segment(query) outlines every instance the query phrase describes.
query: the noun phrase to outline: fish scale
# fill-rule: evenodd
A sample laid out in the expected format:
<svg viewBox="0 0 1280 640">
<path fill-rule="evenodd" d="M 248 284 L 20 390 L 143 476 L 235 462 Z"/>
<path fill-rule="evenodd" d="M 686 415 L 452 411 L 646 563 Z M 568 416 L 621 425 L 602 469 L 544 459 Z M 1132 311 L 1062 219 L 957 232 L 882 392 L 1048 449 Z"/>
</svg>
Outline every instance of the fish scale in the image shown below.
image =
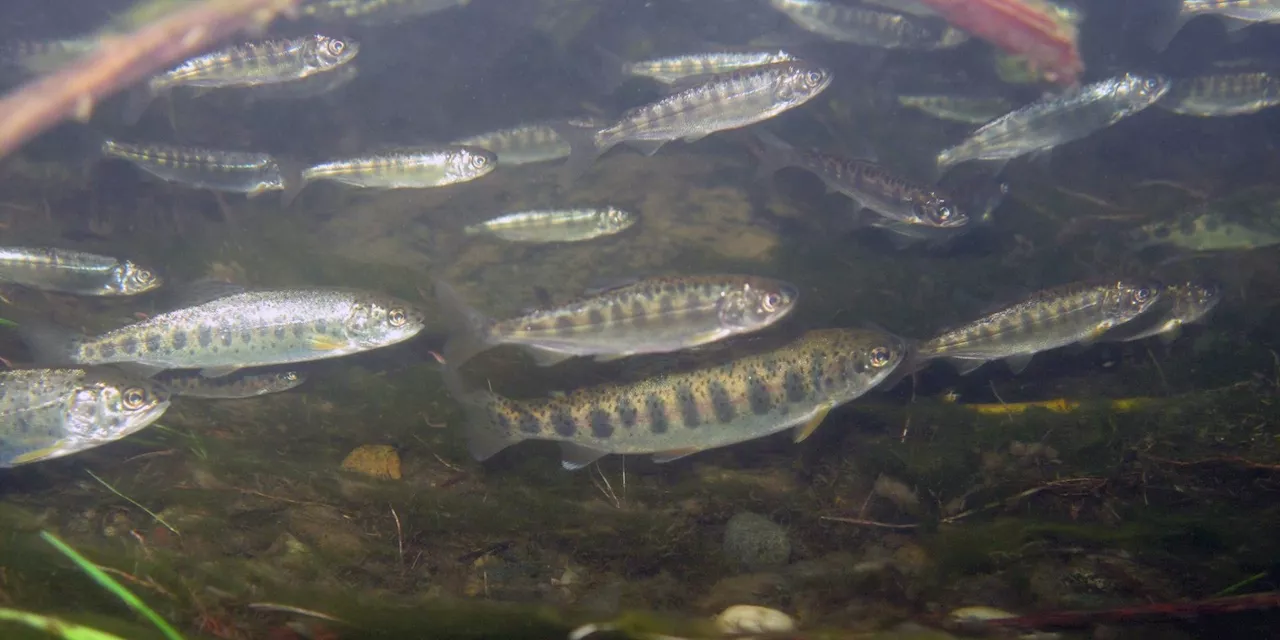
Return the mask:
<svg viewBox="0 0 1280 640">
<path fill-rule="evenodd" d="M 1035 353 L 1099 337 L 1106 331 L 1138 317 L 1160 298 L 1161 285 L 1154 282 L 1120 280 L 1103 283 L 1075 283 L 1038 292 L 1026 299 L 973 322 L 943 333 L 919 346 L 915 355 L 917 359 L 948 358 L 965 374 L 989 360 L 1006 359 L 1015 372 L 1021 371 Z"/>
<path fill-rule="evenodd" d="M 77 368 L 7 370 L 0 373 L 0 468 L 61 457 L 118 440 L 152 423 L 162 415 L 169 405 L 169 391 L 154 381 L 137 379 L 118 372 Z"/>
<path fill-rule="evenodd" d="M 514 318 L 492 321 L 467 308 L 453 289 L 437 283 L 437 293 L 443 308 L 454 310 L 455 334 L 445 346 L 445 358 L 456 367 L 480 352 L 501 344 L 521 345 L 541 365 L 550 365 L 575 356 L 594 356 L 599 360 L 609 360 L 635 354 L 668 352 L 710 343 L 735 335 L 757 331 L 778 322 L 792 311 L 799 294 L 794 286 L 778 280 L 750 276 L 710 275 L 648 279 L 602 291 L 553 308 L 535 310 Z"/>
<path fill-rule="evenodd" d="M 778 350 L 741 358 L 722 365 L 692 371 L 660 375 L 632 384 L 603 386 L 571 392 L 563 397 L 532 400 L 508 399 L 489 392 L 464 392 L 451 366 L 445 379 L 468 408 L 469 445 L 475 458 L 482 460 L 513 444 L 528 439 L 562 442 L 565 468 L 579 468 L 608 453 L 631 454 L 653 453 L 658 461 L 668 461 L 702 450 L 743 442 L 798 426 L 796 441 L 803 440 L 832 408 L 853 400 L 886 380 L 901 362 L 907 349 L 904 341 L 883 331 L 852 329 L 813 330 Z"/>
<path fill-rule="evenodd" d="M 341 289 L 282 289 L 235 293 L 197 305 L 167 312 L 96 336 L 77 338 L 61 351 L 74 364 L 130 363 L 152 369 L 203 368 L 208 376 L 221 376 L 243 367 L 293 363 L 345 355 L 399 342 L 415 335 L 423 326 L 422 313 L 404 302 L 389 296 Z"/>
</svg>

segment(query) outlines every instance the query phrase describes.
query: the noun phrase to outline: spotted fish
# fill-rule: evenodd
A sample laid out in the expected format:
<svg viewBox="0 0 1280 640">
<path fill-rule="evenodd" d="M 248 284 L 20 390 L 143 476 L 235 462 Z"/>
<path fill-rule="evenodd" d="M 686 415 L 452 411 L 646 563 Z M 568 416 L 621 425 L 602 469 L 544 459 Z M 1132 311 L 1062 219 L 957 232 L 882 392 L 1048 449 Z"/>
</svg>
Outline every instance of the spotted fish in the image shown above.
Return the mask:
<svg viewBox="0 0 1280 640">
<path fill-rule="evenodd" d="M 913 356 L 919 362 L 945 357 L 962 373 L 968 373 L 990 360 L 1004 359 L 1015 373 L 1022 371 L 1036 353 L 1076 343 L 1096 340 L 1109 330 L 1137 318 L 1162 297 L 1159 283 L 1134 280 L 1119 280 L 1100 283 L 1076 283 L 1039 292 L 1026 299 L 973 322 L 947 331 L 920 345 Z"/>
<path fill-rule="evenodd" d="M 1170 91 L 1156 105 L 1179 114 L 1206 117 L 1231 116 L 1254 113 L 1280 104 L 1280 80 L 1274 74 L 1262 71 L 1216 73 L 1175 80 Z"/>
<path fill-rule="evenodd" d="M 634 225 L 638 218 L 635 214 L 615 207 L 588 209 L 526 211 L 507 214 L 478 224 L 468 226 L 464 230 L 465 235 L 489 235 L 511 242 L 528 242 L 537 243 L 585 241 L 622 232 Z"/>
<path fill-rule="evenodd" d="M 798 290 L 791 284 L 762 277 L 729 275 L 710 275 L 645 279 L 595 293 L 560 306 L 535 310 L 507 320 L 494 321 L 471 309 L 449 285 L 437 282 L 437 295 L 443 308 L 452 312 L 454 333 L 445 348 L 445 359 L 455 368 L 482 351 L 503 344 L 521 345 L 540 365 L 549 366 L 575 356 L 595 356 L 595 360 L 611 360 L 638 354 L 672 352 L 764 329 L 790 314 L 798 298 Z"/>
<path fill-rule="evenodd" d="M 881 10 L 866 6 L 850 5 L 824 0 L 770 0 L 770 5 L 788 17 L 802 29 L 831 40 L 865 46 L 896 49 L 934 49 L 954 47 L 968 40 L 968 34 L 952 27 L 940 19 Z"/>
<path fill-rule="evenodd" d="M 267 153 L 231 151 L 176 147 L 165 145 L 140 145 L 107 140 L 102 143 L 101 152 L 104 157 L 128 161 L 147 173 L 159 179 L 189 187 L 225 192 L 242 193 L 252 197 L 265 192 L 286 189 L 286 176 L 277 159 Z"/>
<path fill-rule="evenodd" d="M 156 95 L 164 94 L 179 86 L 200 89 L 241 88 L 291 82 L 336 68 L 352 60 L 359 51 L 359 44 L 353 41 L 316 34 L 296 38 L 267 40 L 242 44 L 204 54 L 187 60 L 167 71 L 152 77 L 131 95 L 124 114 L 126 122 L 136 122 Z"/>
<path fill-rule="evenodd" d="M 497 167 L 497 157 L 491 152 L 478 147 L 444 146 L 415 150 L 387 153 L 325 162 L 304 169 L 298 181 L 290 184 L 283 194 L 283 202 L 287 205 L 307 183 L 319 180 L 333 181 L 353 187 L 381 189 L 422 188 L 440 187 L 470 181 L 488 174 Z"/>
<path fill-rule="evenodd" d="M 485 460 L 508 446 L 528 439 L 560 442 L 565 469 L 578 469 L 608 454 L 654 454 L 655 461 L 666 462 L 700 451 L 755 439 L 796 427 L 795 441 L 806 439 L 831 409 L 853 400 L 885 381 L 902 361 L 907 348 L 903 340 L 881 331 L 850 329 L 815 330 L 772 352 L 740 358 L 719 366 L 662 375 L 627 385 L 608 385 L 574 391 L 556 399 L 512 400 L 488 391 L 465 391 L 452 366 L 445 368 L 450 391 L 467 407 L 469 448 L 476 459 Z"/>
<path fill-rule="evenodd" d="M 1171 342 L 1177 338 L 1183 326 L 1201 321 L 1221 300 L 1221 288 L 1213 283 L 1191 280 L 1166 285 L 1161 294 L 1161 300 L 1143 317 L 1120 326 L 1106 334 L 1105 341 L 1134 341 L 1156 336 L 1166 343 Z"/>
<path fill-rule="evenodd" d="M 677 138 L 691 143 L 715 132 L 740 128 L 763 121 L 803 104 L 822 92 L 830 84 L 832 76 L 827 70 L 803 61 L 796 61 L 761 66 L 719 76 L 668 96 L 656 102 L 629 110 L 616 122 L 603 128 L 577 126 L 572 123 L 556 123 L 557 131 L 572 149 L 565 171 L 571 176 L 581 174 L 597 157 L 624 141 L 650 156 L 666 143 Z"/>
<path fill-rule="evenodd" d="M 1154 247 L 1164 247 L 1175 250 L 1198 253 L 1246 251 L 1280 244 L 1280 229 L 1263 218 L 1250 218 L 1229 216 L 1216 205 L 1207 204 L 1182 213 L 1170 220 L 1152 222 L 1128 233 L 1128 237 L 1131 247 L 1138 250 Z"/>
<path fill-rule="evenodd" d="M 168 408 L 171 394 L 164 386 L 153 381 L 140 379 L 109 369 L 51 368 L 0 371 L 0 467 L 9 467 L 62 457 L 119 440 L 155 422 Z"/>
<path fill-rule="evenodd" d="M 167 369 L 199 369 L 207 377 L 221 377 L 244 367 L 286 364 L 336 357 L 387 346 L 411 338 L 423 328 L 423 314 L 406 302 L 381 294 L 343 289 L 297 288 L 235 292 L 195 305 L 170 311 L 94 336 L 67 336 L 64 332 L 25 323 L 20 330 L 41 362 L 85 365 L 128 363 L 136 370 L 149 373 Z"/>
<path fill-rule="evenodd" d="M 478 147 L 494 153 L 500 166 L 512 166 L 549 161 L 568 157 L 570 153 L 569 144 L 563 141 L 552 126 L 544 123 L 530 123 L 462 138 L 451 142 L 451 146 Z"/>
<path fill-rule="evenodd" d="M 280 372 L 238 372 L 224 377 L 210 378 L 194 373 L 180 372 L 164 372 L 153 378 L 162 384 L 176 396 L 210 399 L 233 399 L 253 397 L 290 390 L 304 383 L 306 379 L 305 375 L 296 371 L 284 371 Z"/>
<path fill-rule="evenodd" d="M 1005 161 L 1028 154 L 1046 151 L 1054 147 L 1086 137 L 1145 109 L 1165 95 L 1171 84 L 1168 78 L 1156 75 L 1126 74 L 1070 90 L 1029 104 L 996 119 L 979 128 L 958 145 L 940 152 L 936 159 L 940 171 L 970 160 Z"/>
<path fill-rule="evenodd" d="M 39 290 L 83 295 L 104 296 L 136 295 L 159 288 L 163 280 L 151 270 L 127 260 L 84 252 L 55 248 L 0 246 L 0 282 L 20 285 Z"/>
</svg>

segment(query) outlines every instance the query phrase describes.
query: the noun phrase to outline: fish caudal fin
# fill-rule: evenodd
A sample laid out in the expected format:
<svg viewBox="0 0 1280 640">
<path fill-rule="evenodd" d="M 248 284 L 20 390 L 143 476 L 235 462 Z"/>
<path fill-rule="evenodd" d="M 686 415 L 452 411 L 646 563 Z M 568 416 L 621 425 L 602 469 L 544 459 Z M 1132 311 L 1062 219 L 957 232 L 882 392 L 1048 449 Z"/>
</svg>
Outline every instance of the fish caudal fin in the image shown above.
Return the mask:
<svg viewBox="0 0 1280 640">
<path fill-rule="evenodd" d="M 301 163 L 288 159 L 278 159 L 277 163 L 280 173 L 283 188 L 281 194 L 281 206 L 287 208 L 307 184 Z"/>
<path fill-rule="evenodd" d="M 81 342 L 86 338 L 83 334 L 69 328 L 54 324 L 46 320 L 38 319 L 20 319 L 16 330 L 20 338 L 27 346 L 33 362 L 43 366 L 61 366 L 79 364 L 77 355 Z"/>
<path fill-rule="evenodd" d="M 127 125 L 135 125 L 146 111 L 155 97 L 154 93 L 148 86 L 144 85 L 134 89 L 127 94 L 124 106 L 121 115 L 122 121 Z"/>
<path fill-rule="evenodd" d="M 468 450 L 476 461 L 483 461 L 495 455 L 502 450 L 525 439 L 519 434 L 502 428 L 491 419 L 491 408 L 506 401 L 502 398 L 488 391 L 470 390 L 466 389 L 455 367 L 447 363 L 442 371 L 446 388 L 463 407 L 466 418 L 464 430 L 466 435 Z"/>
<path fill-rule="evenodd" d="M 599 156 L 603 154 L 607 149 L 601 148 L 597 141 L 598 130 L 593 127 L 578 126 L 566 121 L 554 121 L 549 124 L 557 134 L 570 148 L 570 153 L 564 165 L 564 174 L 567 181 L 575 180 L 587 171 Z"/>
<path fill-rule="evenodd" d="M 627 71 L 627 61 L 617 54 L 597 45 L 596 50 L 600 58 L 600 65 L 596 72 L 596 80 L 604 94 L 612 93 L 630 77 Z"/>
<path fill-rule="evenodd" d="M 466 303 L 454 288 L 443 281 L 437 280 L 435 284 L 436 297 L 444 314 L 451 333 L 442 351 L 448 367 L 457 368 L 476 355 L 494 346 L 487 337 L 492 321 Z"/>
</svg>

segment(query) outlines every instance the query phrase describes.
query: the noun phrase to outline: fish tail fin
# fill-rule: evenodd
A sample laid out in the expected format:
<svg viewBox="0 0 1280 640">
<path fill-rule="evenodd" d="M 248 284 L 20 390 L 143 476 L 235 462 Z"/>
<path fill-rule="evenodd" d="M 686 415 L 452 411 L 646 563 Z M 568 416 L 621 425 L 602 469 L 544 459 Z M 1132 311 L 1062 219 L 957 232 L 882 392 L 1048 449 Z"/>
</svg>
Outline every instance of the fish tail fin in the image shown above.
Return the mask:
<svg viewBox="0 0 1280 640">
<path fill-rule="evenodd" d="M 457 370 L 456 365 L 451 362 L 443 367 L 443 378 L 446 388 L 462 406 L 466 417 L 465 431 L 468 449 L 476 461 L 483 461 L 495 455 L 502 450 L 523 440 L 523 436 L 510 429 L 504 429 L 491 418 L 495 411 L 500 409 L 502 404 L 509 401 L 489 391 L 470 390 L 466 388 Z"/>
<path fill-rule="evenodd" d="M 450 331 L 450 335 L 444 347 L 443 355 L 448 367 L 456 369 L 471 358 L 493 346 L 487 336 L 492 321 L 466 303 L 454 288 L 441 280 L 435 282 L 435 291 L 437 300 L 445 314 Z"/>
<path fill-rule="evenodd" d="M 147 83 L 128 91 L 121 115 L 123 123 L 130 126 L 137 124 L 156 96 L 155 91 Z"/>
<path fill-rule="evenodd" d="M 302 163 L 291 159 L 277 159 L 277 165 L 279 169 L 283 188 L 281 194 L 281 208 L 287 208 L 292 203 L 307 184 L 303 171 Z"/>
<path fill-rule="evenodd" d="M 602 148 L 597 139 L 598 129 L 594 127 L 585 127 L 576 125 L 568 121 L 556 121 L 549 124 L 557 134 L 570 148 L 570 153 L 564 165 L 564 172 L 566 180 L 571 181 L 576 179 L 586 172 L 596 160 L 607 148 Z"/>
<path fill-rule="evenodd" d="M 45 366 L 61 366 L 78 364 L 79 360 L 76 356 L 79 352 L 81 344 L 87 338 L 84 334 L 70 328 L 53 323 L 46 318 L 18 314 L 14 319 L 17 325 L 15 329 L 19 337 L 27 347 L 33 363 Z"/>
<path fill-rule="evenodd" d="M 748 141 L 747 145 L 749 150 L 756 157 L 757 163 L 755 176 L 757 180 L 767 180 L 776 172 L 787 166 L 787 159 L 794 149 L 790 144 L 770 132 L 763 130 L 753 131 L 754 139 Z"/>
<path fill-rule="evenodd" d="M 596 80 L 604 93 L 612 93 L 628 79 L 627 67 L 627 61 L 617 54 L 601 46 L 596 46 L 596 50 L 600 58 L 600 63 L 596 73 Z"/>
</svg>

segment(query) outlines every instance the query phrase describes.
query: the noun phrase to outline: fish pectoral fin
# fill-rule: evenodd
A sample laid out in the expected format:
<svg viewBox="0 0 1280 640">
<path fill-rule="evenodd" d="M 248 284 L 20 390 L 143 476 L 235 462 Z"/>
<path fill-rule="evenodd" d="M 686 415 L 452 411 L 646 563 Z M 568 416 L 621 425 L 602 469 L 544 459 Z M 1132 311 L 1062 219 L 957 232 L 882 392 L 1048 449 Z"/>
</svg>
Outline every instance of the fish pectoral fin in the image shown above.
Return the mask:
<svg viewBox="0 0 1280 640">
<path fill-rule="evenodd" d="M 0 468 L 9 467 L 45 460 L 55 456 L 63 448 L 63 442 L 61 440 L 47 447 L 27 452 L 12 458 L 6 461 L 0 461 Z"/>
<path fill-rule="evenodd" d="M 562 454 L 562 467 L 567 470 L 578 470 L 598 460 L 609 453 L 571 442 L 559 442 Z"/>
<path fill-rule="evenodd" d="M 648 157 L 655 154 L 668 141 L 662 140 L 655 141 L 653 140 L 630 140 L 625 143 Z"/>
<path fill-rule="evenodd" d="M 597 362 L 612 362 L 629 357 L 634 354 L 628 353 L 615 353 L 611 354 L 596 354 L 593 359 Z"/>
<path fill-rule="evenodd" d="M 1019 374 L 1026 368 L 1033 358 L 1034 354 L 1017 354 L 1006 358 L 1005 361 L 1014 374 Z"/>
<path fill-rule="evenodd" d="M 346 346 L 346 342 L 339 338 L 328 335 L 317 334 L 310 337 L 308 342 L 311 349 L 317 351 L 332 351 L 340 349 Z"/>
<path fill-rule="evenodd" d="M 223 366 L 219 367 L 208 367 L 200 370 L 200 375 L 206 378 L 215 378 L 224 377 L 238 371 L 241 367 L 233 366 Z"/>
<path fill-rule="evenodd" d="M 547 367 L 552 366 L 574 357 L 574 355 L 526 345 L 525 349 L 538 366 Z"/>
<path fill-rule="evenodd" d="M 674 461 L 702 451 L 703 449 L 695 447 L 685 447 L 687 448 L 676 449 L 654 453 L 651 459 L 656 463 L 666 463 Z"/>
<path fill-rule="evenodd" d="M 970 373 L 985 364 L 986 360 L 980 359 L 958 358 L 945 358 L 957 371 L 959 374 L 964 375 Z"/>
<path fill-rule="evenodd" d="M 693 143 L 702 139 L 708 135 L 704 133 L 695 135 L 685 136 L 682 140 L 687 144 Z"/>
<path fill-rule="evenodd" d="M 802 442 L 810 436 L 822 423 L 832 409 L 832 405 L 828 405 L 818 408 L 812 417 L 806 422 L 796 427 L 794 433 L 793 442 L 798 443 Z"/>
<path fill-rule="evenodd" d="M 1159 339 L 1163 344 L 1167 345 L 1172 343 L 1180 337 L 1182 330 L 1182 325 L 1175 325 L 1168 330 L 1158 334 Z"/>
</svg>

